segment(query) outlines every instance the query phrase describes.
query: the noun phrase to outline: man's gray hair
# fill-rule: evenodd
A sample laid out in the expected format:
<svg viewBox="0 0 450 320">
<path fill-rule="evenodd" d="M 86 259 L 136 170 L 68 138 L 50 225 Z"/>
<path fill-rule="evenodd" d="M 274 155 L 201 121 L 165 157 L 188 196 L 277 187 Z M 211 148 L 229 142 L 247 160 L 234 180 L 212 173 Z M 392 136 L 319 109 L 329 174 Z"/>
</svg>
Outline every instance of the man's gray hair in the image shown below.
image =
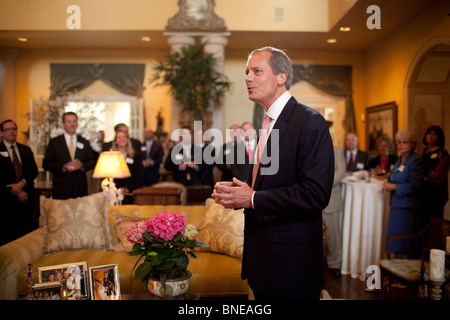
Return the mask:
<svg viewBox="0 0 450 320">
<path fill-rule="evenodd" d="M 271 55 L 269 63 L 271 67 L 274 74 L 277 75 L 280 73 L 287 73 L 287 78 L 285 84 L 286 89 L 289 90 L 292 84 L 293 78 L 293 70 L 292 63 L 290 59 L 286 53 L 282 50 L 270 46 L 266 46 L 261 48 L 253 50 L 248 57 L 249 60 L 254 54 L 262 52 L 270 52 Z"/>
</svg>

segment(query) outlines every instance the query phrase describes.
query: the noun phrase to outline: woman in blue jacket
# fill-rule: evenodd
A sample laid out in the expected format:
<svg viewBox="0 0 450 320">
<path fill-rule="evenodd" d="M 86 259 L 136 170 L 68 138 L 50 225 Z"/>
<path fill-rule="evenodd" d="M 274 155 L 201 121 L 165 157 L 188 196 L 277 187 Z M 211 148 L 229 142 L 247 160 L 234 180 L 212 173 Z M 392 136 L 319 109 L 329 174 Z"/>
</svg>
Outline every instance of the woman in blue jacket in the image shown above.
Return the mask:
<svg viewBox="0 0 450 320">
<path fill-rule="evenodd" d="M 384 183 L 383 188 L 386 192 L 391 192 L 389 217 L 387 229 L 387 235 L 401 235 L 410 234 L 418 231 L 423 228 L 423 215 L 424 203 L 422 186 L 425 173 L 423 160 L 419 155 L 414 152 L 417 142 L 416 137 L 410 132 L 406 130 L 402 130 L 396 133 L 396 143 L 400 156 L 393 168 L 386 183 Z M 392 260 L 396 254 L 401 253 L 412 255 L 420 253 L 420 243 L 417 244 L 409 239 L 396 239 L 391 241 L 390 248 Z"/>
</svg>

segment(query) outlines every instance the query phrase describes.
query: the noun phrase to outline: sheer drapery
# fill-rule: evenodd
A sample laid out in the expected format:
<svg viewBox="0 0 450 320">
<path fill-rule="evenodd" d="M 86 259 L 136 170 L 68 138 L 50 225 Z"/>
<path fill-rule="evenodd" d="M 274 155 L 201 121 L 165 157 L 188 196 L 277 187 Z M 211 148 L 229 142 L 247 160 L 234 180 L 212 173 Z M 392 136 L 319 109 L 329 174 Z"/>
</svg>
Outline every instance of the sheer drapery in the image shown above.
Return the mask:
<svg viewBox="0 0 450 320">
<path fill-rule="evenodd" d="M 293 65 L 293 84 L 303 80 L 331 95 L 345 97 L 346 101 L 346 115 L 344 125 L 345 132 L 356 132 L 356 125 L 353 100 L 352 91 L 352 66 L 338 66 L 316 65 Z M 253 123 L 255 124 L 255 129 L 259 129 L 260 124 L 264 115 L 264 109 L 256 103 L 254 111 Z"/>
<path fill-rule="evenodd" d="M 98 64 L 94 63 L 78 64 L 66 63 L 68 64 L 50 64 L 51 91 L 50 100 L 54 100 L 58 97 L 74 94 L 88 86 L 96 79 L 100 79 L 118 91 L 124 94 L 141 98 L 143 93 L 144 88 L 143 84 L 145 73 L 145 64 Z"/>
</svg>

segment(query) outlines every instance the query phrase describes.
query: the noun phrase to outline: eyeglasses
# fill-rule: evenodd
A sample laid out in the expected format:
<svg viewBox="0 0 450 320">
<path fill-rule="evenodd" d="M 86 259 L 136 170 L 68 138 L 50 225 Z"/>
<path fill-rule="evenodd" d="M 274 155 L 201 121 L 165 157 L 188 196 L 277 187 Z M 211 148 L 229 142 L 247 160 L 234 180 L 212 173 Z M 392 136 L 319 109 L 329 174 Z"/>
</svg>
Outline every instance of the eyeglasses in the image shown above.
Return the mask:
<svg viewBox="0 0 450 320">
<path fill-rule="evenodd" d="M 17 131 L 17 128 L 7 128 L 2 131 L 6 132 L 13 131 Z"/>
<path fill-rule="evenodd" d="M 411 143 L 409 141 L 396 141 L 397 144 L 404 144 Z"/>
</svg>

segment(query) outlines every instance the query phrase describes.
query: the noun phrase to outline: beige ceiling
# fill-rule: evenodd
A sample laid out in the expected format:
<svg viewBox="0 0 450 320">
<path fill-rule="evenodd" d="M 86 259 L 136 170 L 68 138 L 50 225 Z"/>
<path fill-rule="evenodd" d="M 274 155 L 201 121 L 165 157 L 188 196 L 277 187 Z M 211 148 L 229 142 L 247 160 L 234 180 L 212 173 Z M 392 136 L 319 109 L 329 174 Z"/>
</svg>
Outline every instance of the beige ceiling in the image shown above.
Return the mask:
<svg viewBox="0 0 450 320">
<path fill-rule="evenodd" d="M 359 0 L 341 19 L 329 32 L 255 32 L 231 30 L 227 50 L 246 50 L 265 45 L 271 45 L 292 50 L 365 50 L 385 36 L 406 23 L 441 0 Z M 105 31 L 30 31 L 22 30 L 18 31 L 10 30 L 8 31 L 0 31 L 0 47 L 13 47 L 25 50 L 48 49 L 133 49 L 156 50 L 168 50 L 169 46 L 161 30 Z M 367 7 L 373 4 L 378 5 L 381 10 L 381 30 L 371 30 L 366 27 L 366 21 L 369 16 L 366 12 Z M 339 31 L 340 26 L 350 26 L 352 31 L 344 33 Z M 337 38 L 337 43 L 329 44 L 325 41 L 329 38 Z M 144 42 L 140 40 L 142 36 L 149 36 L 153 41 Z M 17 41 L 17 37 L 25 37 L 29 40 L 23 43 Z"/>
</svg>

